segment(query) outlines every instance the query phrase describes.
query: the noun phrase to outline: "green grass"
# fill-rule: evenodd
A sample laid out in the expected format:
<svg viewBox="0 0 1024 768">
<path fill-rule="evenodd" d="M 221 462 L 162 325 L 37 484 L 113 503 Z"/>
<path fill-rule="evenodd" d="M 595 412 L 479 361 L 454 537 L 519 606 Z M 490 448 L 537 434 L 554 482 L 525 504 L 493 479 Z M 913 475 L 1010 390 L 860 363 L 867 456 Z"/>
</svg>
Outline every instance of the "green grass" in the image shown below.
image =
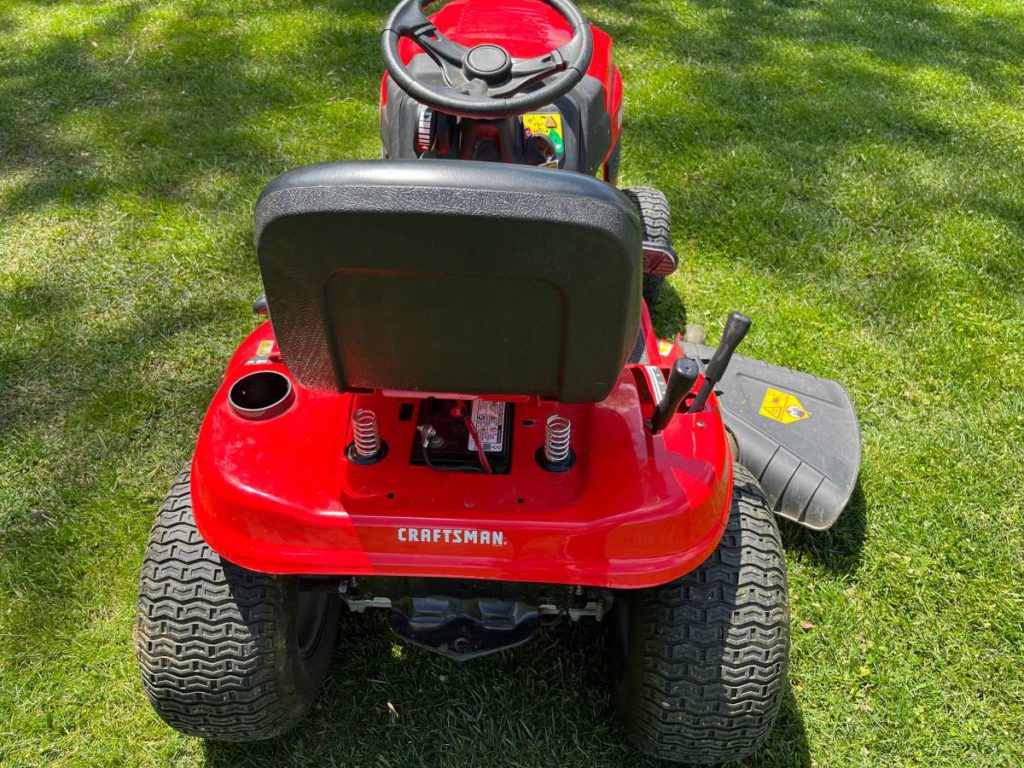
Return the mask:
<svg viewBox="0 0 1024 768">
<path fill-rule="evenodd" d="M 786 528 L 794 632 L 790 692 L 776 734 L 755 765 L 1010 766 L 1024 764 L 1024 353 L 1024 11 L 1017 0 L 594 0 L 584 9 L 616 38 L 627 91 L 623 181 L 659 185 L 671 199 L 683 266 L 656 319 L 663 334 L 698 321 L 714 335 L 731 308 L 755 317 L 746 352 L 846 382 L 863 421 L 864 465 L 854 503 L 828 536 Z M 610 724 L 601 638 L 590 626 L 566 627 L 521 650 L 462 666 L 393 644 L 380 620 L 355 622 L 341 643 L 320 706 L 301 729 L 276 744 L 239 748 L 209 745 L 169 731 L 149 709 L 137 676 L 130 637 L 138 564 L 155 507 L 190 451 L 202 414 L 232 348 L 253 323 L 247 307 L 260 285 L 249 236 L 252 205 L 263 183 L 288 167 L 320 160 L 377 156 L 378 32 L 390 0 L 221 0 L 54 2 L 7 0 L 0 13 L 0 766 L 645 766 Z"/>
</svg>

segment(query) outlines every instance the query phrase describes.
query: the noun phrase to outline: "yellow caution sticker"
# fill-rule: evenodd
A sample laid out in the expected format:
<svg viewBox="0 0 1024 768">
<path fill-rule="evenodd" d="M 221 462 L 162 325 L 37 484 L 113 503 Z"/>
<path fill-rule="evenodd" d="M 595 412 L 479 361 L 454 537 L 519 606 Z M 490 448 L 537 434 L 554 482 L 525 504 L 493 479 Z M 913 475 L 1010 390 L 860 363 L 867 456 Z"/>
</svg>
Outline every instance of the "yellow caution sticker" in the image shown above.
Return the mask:
<svg viewBox="0 0 1024 768">
<path fill-rule="evenodd" d="M 257 347 L 256 355 L 246 362 L 247 365 L 267 364 L 274 351 L 275 343 L 273 340 L 262 340 Z"/>
<path fill-rule="evenodd" d="M 555 149 L 557 155 L 561 156 L 564 152 L 564 137 L 562 115 L 558 113 L 534 113 L 523 115 L 522 120 L 525 135 L 527 139 L 535 135 L 542 135 L 548 137 Z"/>
<path fill-rule="evenodd" d="M 783 391 L 777 390 L 769 387 L 765 394 L 758 414 L 784 424 L 788 424 L 801 421 L 809 418 L 811 414 L 805 410 L 796 396 Z"/>
<path fill-rule="evenodd" d="M 674 346 L 674 342 L 670 340 L 660 339 L 658 343 L 658 348 L 660 356 L 666 356 L 670 354 Z"/>
</svg>

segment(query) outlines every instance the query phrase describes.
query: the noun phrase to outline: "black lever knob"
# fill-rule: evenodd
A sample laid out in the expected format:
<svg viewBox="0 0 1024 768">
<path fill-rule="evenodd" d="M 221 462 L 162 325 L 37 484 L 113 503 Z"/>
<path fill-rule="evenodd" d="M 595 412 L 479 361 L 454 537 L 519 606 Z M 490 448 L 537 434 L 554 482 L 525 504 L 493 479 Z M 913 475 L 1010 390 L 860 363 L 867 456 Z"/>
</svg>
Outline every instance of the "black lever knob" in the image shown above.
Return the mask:
<svg viewBox="0 0 1024 768">
<path fill-rule="evenodd" d="M 678 408 L 680 403 L 687 393 L 691 390 L 699 375 L 699 368 L 696 362 L 688 358 L 679 358 L 674 364 L 670 372 L 665 394 L 657 404 L 651 420 L 651 434 L 657 434 L 667 427 Z"/>
<path fill-rule="evenodd" d="M 706 368 L 704 381 L 697 395 L 688 412 L 694 413 L 702 409 L 715 386 L 725 373 L 734 352 L 747 333 L 753 321 L 747 316 L 738 312 L 732 312 L 726 322 L 721 341 Z"/>
</svg>

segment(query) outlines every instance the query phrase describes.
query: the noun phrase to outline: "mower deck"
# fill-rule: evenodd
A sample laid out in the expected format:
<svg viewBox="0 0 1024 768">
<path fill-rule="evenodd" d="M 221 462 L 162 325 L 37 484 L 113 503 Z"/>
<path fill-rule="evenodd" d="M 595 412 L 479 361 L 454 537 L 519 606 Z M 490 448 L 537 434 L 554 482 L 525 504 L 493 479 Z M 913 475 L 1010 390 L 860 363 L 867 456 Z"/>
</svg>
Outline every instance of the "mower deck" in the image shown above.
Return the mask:
<svg viewBox="0 0 1024 768">
<path fill-rule="evenodd" d="M 860 428 L 850 396 L 838 382 L 735 354 L 728 370 L 719 385 L 718 399 L 725 425 L 736 439 L 738 460 L 757 477 L 775 513 L 808 528 L 819 531 L 831 528 L 846 507 L 855 488 L 860 466 Z M 703 368 L 715 349 L 702 345 L 678 342 L 673 353 L 694 359 Z"/>
<path fill-rule="evenodd" d="M 732 483 L 731 456 L 715 403 L 696 415 L 679 414 L 662 434 L 652 437 L 641 424 L 655 405 L 643 365 L 627 365 L 608 399 L 596 404 L 561 405 L 534 398 L 499 398 L 515 402 L 510 472 L 490 475 L 439 471 L 410 463 L 409 450 L 415 440 L 417 398 L 376 394 L 338 394 L 305 389 L 293 381 L 295 400 L 285 412 L 258 421 L 241 418 L 228 405 L 228 390 L 238 378 L 255 370 L 288 371 L 274 354 L 264 355 L 274 338 L 269 322 L 256 329 L 238 350 L 203 422 L 192 468 L 191 485 L 196 522 L 205 540 L 225 558 L 254 571 L 283 574 L 430 576 L 636 588 L 666 583 L 699 565 L 717 545 L 725 525 Z M 573 449 L 581 459 L 569 472 L 550 472 L 539 466 L 535 454 L 543 441 L 544 421 L 556 410 L 573 422 Z M 346 458 L 352 413 L 359 408 L 373 408 L 389 453 L 378 463 L 363 466 Z M 657 352 L 648 320 L 648 358 Z"/>
</svg>

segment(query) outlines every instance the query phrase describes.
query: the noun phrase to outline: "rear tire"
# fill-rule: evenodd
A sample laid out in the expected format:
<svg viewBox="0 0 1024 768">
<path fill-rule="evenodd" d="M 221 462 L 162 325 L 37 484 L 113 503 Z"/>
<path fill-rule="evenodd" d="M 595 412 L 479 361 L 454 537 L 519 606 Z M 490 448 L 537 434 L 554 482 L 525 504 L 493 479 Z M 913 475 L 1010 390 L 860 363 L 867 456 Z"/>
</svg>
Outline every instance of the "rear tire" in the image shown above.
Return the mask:
<svg viewBox="0 0 1024 768">
<path fill-rule="evenodd" d="M 698 569 L 675 581 L 658 587 L 627 592 L 617 601 L 609 638 L 616 708 L 638 749 L 656 758 L 678 762 L 710 764 L 739 760 L 756 752 L 771 732 L 787 687 L 789 621 L 784 557 L 776 521 L 756 480 L 738 463 L 734 467 L 734 495 L 727 527 L 719 547 Z"/>
<path fill-rule="evenodd" d="M 671 247 L 671 238 L 672 224 L 670 207 L 666 197 L 660 190 L 652 187 L 632 187 L 621 190 L 629 197 L 640 214 L 643 228 L 643 240 Z M 665 278 L 663 275 L 652 275 L 644 274 L 643 279 L 643 298 L 652 312 L 659 299 Z"/>
<path fill-rule="evenodd" d="M 257 741 L 275 737 L 291 729 L 311 707 L 325 678 L 336 640 L 340 603 L 333 594 L 299 591 L 297 577 L 280 577 L 247 570 L 220 558 L 200 537 L 192 513 L 188 469 L 179 476 L 158 513 L 149 540 L 140 579 L 135 638 L 136 652 L 146 693 L 158 714 L 172 727 L 184 733 L 218 741 Z"/>
</svg>

